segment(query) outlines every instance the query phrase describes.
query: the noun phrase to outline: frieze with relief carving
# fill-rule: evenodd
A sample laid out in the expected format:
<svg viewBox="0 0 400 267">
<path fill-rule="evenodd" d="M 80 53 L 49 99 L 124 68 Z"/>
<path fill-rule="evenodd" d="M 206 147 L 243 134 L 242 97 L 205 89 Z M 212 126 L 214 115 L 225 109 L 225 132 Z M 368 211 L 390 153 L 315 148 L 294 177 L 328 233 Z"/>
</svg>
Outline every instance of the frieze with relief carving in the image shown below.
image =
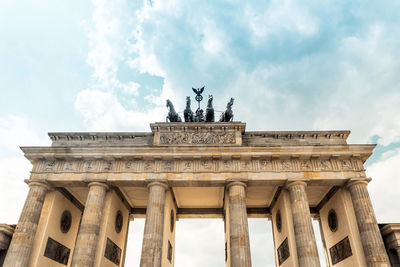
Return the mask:
<svg viewBox="0 0 400 267">
<path fill-rule="evenodd" d="M 215 132 L 197 132 L 193 133 L 183 132 L 173 132 L 171 133 L 160 133 L 159 142 L 162 145 L 191 145 L 189 144 L 198 145 L 208 145 L 212 144 L 223 145 L 229 145 L 236 144 L 236 138 L 235 133 L 227 133 L 223 132 L 219 133 Z"/>
<path fill-rule="evenodd" d="M 364 171 L 361 160 L 325 159 L 318 159 L 302 160 L 294 159 L 290 160 L 286 159 L 282 160 L 278 159 L 251 159 L 247 160 L 239 159 L 183 159 L 151 160 L 135 159 L 133 160 L 68 160 L 42 160 L 37 162 L 33 171 L 34 172 L 66 173 L 73 172 L 83 173 L 88 172 L 105 172 L 103 173 L 112 172 L 122 173 L 139 172 L 151 173 L 168 172 L 263 172 L 277 171 L 281 172 L 307 172 L 314 171 L 318 172 L 331 171 Z"/>
</svg>

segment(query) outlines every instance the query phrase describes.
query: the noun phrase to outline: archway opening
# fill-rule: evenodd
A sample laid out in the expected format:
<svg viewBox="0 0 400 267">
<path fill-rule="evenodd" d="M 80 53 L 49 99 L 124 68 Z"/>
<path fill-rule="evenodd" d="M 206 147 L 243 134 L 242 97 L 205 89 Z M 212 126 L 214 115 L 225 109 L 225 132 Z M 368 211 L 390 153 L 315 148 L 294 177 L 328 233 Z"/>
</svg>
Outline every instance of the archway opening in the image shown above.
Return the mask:
<svg viewBox="0 0 400 267">
<path fill-rule="evenodd" d="M 272 222 L 264 218 L 248 218 L 249 230 L 250 244 L 252 265 L 254 267 L 275 267 L 274 246 L 272 228 Z"/>
<path fill-rule="evenodd" d="M 180 219 L 177 223 L 175 245 L 176 249 L 175 254 L 175 267 L 202 267 L 206 266 L 211 267 L 216 267 L 225 266 L 224 223 L 222 219 Z"/>
</svg>

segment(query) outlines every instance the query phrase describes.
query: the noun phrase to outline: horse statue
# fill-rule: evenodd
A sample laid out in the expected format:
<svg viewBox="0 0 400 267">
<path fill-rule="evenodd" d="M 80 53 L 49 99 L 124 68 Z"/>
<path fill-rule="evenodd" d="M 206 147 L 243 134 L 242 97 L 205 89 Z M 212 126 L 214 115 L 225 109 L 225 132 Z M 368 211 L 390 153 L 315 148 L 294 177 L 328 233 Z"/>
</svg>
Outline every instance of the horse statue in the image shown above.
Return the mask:
<svg viewBox="0 0 400 267">
<path fill-rule="evenodd" d="M 220 122 L 226 122 L 233 121 L 233 112 L 231 108 L 234 102 L 234 98 L 231 98 L 229 102 L 227 104 L 226 110 L 222 113 L 220 118 Z"/>
<path fill-rule="evenodd" d="M 184 111 L 184 118 L 185 122 L 194 122 L 194 115 L 191 109 L 191 101 L 189 96 L 187 96 L 186 99 L 186 107 Z"/>
<path fill-rule="evenodd" d="M 212 103 L 213 99 L 213 96 L 211 95 L 209 95 L 208 103 L 207 105 L 205 119 L 206 122 L 213 122 L 215 121 L 214 110 Z"/>
<path fill-rule="evenodd" d="M 169 119 L 170 122 L 180 122 L 182 121 L 180 117 L 177 112 L 176 112 L 172 103 L 168 98 L 166 101 L 166 105 L 168 109 L 169 108 L 168 116 L 166 118 L 167 123 Z"/>
</svg>

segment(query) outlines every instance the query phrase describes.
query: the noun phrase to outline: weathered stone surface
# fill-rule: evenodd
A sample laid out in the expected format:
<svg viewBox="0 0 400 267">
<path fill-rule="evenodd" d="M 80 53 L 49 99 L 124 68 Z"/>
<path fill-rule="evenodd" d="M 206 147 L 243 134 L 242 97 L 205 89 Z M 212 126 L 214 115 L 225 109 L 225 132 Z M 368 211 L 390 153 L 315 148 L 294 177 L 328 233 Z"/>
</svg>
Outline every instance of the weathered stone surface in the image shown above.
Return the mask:
<svg viewBox="0 0 400 267">
<path fill-rule="evenodd" d="M 12 237 L 15 230 L 15 226 L 4 224 L 0 224 L 0 250 L 7 250 L 10 244 L 11 240 Z"/>
<path fill-rule="evenodd" d="M 45 196 L 50 187 L 46 183 L 41 181 L 32 181 L 28 180 L 27 182 L 30 188 L 22 211 L 16 228 L 13 235 L 3 267 L 23 267 L 28 266 L 30 256 L 35 235 L 39 220 Z"/>
<path fill-rule="evenodd" d="M 81 223 L 77 237 L 74 253 L 73 254 L 71 266 L 74 267 L 89 266 L 93 266 L 97 244 L 98 236 L 100 231 L 100 227 L 106 192 L 108 188 L 107 184 L 100 182 L 91 182 L 89 185 L 89 191 Z"/>
<path fill-rule="evenodd" d="M 391 223 L 389 224 L 383 224 L 379 225 L 382 236 L 385 244 L 385 248 L 392 253 L 388 253 L 391 261 L 395 262 L 400 265 L 400 223 Z"/>
<path fill-rule="evenodd" d="M 311 216 L 306 192 L 306 183 L 303 181 L 294 181 L 288 183 L 287 186 L 289 193 L 292 209 L 292 214 L 294 227 L 297 252 L 299 267 L 319 267 L 320 265 L 316 243 L 313 229 L 311 220 Z"/>
<path fill-rule="evenodd" d="M 358 226 L 367 263 L 369 267 L 390 267 L 390 263 L 384 245 L 382 237 L 379 230 L 377 222 L 367 188 L 368 180 L 366 179 L 356 179 L 354 180 L 350 180 L 347 187 L 350 192 L 354 208 Z"/>
<path fill-rule="evenodd" d="M 230 241 L 230 261 L 231 267 L 251 267 L 251 262 L 250 247 L 248 227 L 248 221 L 246 207 L 246 184 L 242 182 L 232 182 L 227 185 L 228 196 L 229 198 L 229 209 Z"/>
<path fill-rule="evenodd" d="M 201 133 L 207 135 L 214 132 L 217 136 L 221 136 L 225 133 L 239 133 L 238 137 L 241 145 L 246 146 L 250 146 L 303 145 L 347 145 L 346 140 L 351 131 L 250 131 L 244 132 L 245 128 L 245 123 L 238 122 L 222 123 L 217 122 L 215 123 L 157 123 L 151 124 L 152 133 L 125 132 L 113 133 L 100 132 L 90 133 L 86 132 L 76 133 L 49 133 L 53 147 L 66 146 L 133 146 L 172 145 L 195 144 L 199 145 L 216 144 L 224 144 L 224 142 L 215 141 L 211 142 L 205 141 L 213 139 L 201 138 L 194 138 L 199 141 L 194 143 L 186 142 L 192 140 L 179 137 L 188 134 Z M 159 136 L 164 136 L 164 140 L 162 143 Z M 228 144 L 238 144 L 236 142 Z"/>
<path fill-rule="evenodd" d="M 165 193 L 168 187 L 165 183 L 153 182 L 148 185 L 149 191 L 149 196 L 147 206 L 146 219 L 144 233 L 143 238 L 142 251 L 140 263 L 140 267 L 161 267 L 161 262 L 163 238 L 164 217 L 164 213 L 165 199 L 166 195 Z"/>
<path fill-rule="evenodd" d="M 127 212 L 124 217 L 137 218 L 146 216 L 146 222 L 141 261 L 141 267 L 172 267 L 174 263 L 174 230 L 170 230 L 170 223 L 177 218 L 197 218 L 202 217 L 225 218 L 226 233 L 227 267 L 251 266 L 247 216 L 265 218 L 277 212 L 273 207 L 277 205 L 284 216 L 283 229 L 279 236 L 275 233 L 275 251 L 280 251 L 276 261 L 283 267 L 294 266 L 319 266 L 309 210 L 316 214 L 330 197 L 331 189 L 343 187 L 349 178 L 365 177 L 364 161 L 371 155 L 374 145 L 347 145 L 348 131 L 279 131 L 245 132 L 245 124 L 240 122 L 193 123 L 151 123 L 151 133 L 49 133 L 53 142 L 51 147 L 23 147 L 24 154 L 34 165 L 31 175 L 32 180 L 45 180 L 59 190 L 81 210 L 86 201 L 86 206 L 76 244 L 66 246 L 71 249 L 73 266 L 105 266 L 113 263 L 109 260 L 124 262 L 126 230 L 122 230 L 119 238 L 107 234 L 115 232 L 115 226 L 108 227 L 119 208 L 108 206 L 105 184 L 91 183 L 88 190 L 87 183 L 91 181 L 102 181 L 110 185 Z M 345 232 L 355 253 L 337 264 L 342 266 L 350 261 L 364 267 L 364 262 L 354 256 L 364 257 L 361 244 L 354 246 L 355 235 L 360 241 L 354 213 L 350 223 L 353 230 Z M 110 256 L 119 249 L 111 249 L 108 259 L 104 257 L 105 241 L 108 237 L 121 249 L 121 257 Z M 280 190 L 284 191 L 285 201 L 276 204 Z M 346 210 L 352 208 L 352 201 L 347 190 Z M 340 241 L 331 239 L 327 250 Z M 291 182 L 297 180 L 307 181 L 307 188 L 304 182 Z M 101 212 L 105 213 L 105 219 L 101 220 Z M 75 240 L 77 227 L 71 239 Z M 37 236 L 35 244 L 43 239 Z M 243 183 L 233 181 L 246 181 L 247 189 Z M 166 193 L 167 187 L 171 187 L 171 191 Z"/>
<path fill-rule="evenodd" d="M 35 172 L 40 173 L 61 173 L 70 172 L 93 173 L 99 172 L 110 173 L 133 172 L 156 173 L 173 172 L 177 173 L 194 172 L 212 172 L 216 173 L 225 171 L 234 172 L 269 172 L 273 171 L 288 172 L 300 172 L 309 171 L 318 172 L 341 171 L 364 171 L 361 159 L 357 158 L 341 159 L 309 159 L 305 160 L 293 159 L 245 159 L 213 159 L 207 158 L 202 160 L 194 159 L 170 159 L 159 161 L 148 159 L 118 160 L 76 160 L 72 159 L 66 160 L 39 160 L 36 165 Z"/>
</svg>

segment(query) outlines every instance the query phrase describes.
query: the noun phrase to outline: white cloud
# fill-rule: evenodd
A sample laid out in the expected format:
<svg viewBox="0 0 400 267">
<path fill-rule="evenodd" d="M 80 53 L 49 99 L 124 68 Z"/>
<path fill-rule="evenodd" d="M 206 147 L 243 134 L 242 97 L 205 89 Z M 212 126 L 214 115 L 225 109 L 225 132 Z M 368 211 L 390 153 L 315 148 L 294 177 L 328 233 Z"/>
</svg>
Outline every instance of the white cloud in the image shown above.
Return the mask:
<svg viewBox="0 0 400 267">
<path fill-rule="evenodd" d="M 160 121 L 160 120 L 165 112 L 164 107 L 155 107 L 151 110 L 144 112 L 128 110 L 124 108 L 115 96 L 111 93 L 87 89 L 79 93 L 75 103 L 75 107 L 83 116 L 88 129 L 95 131 L 136 131 L 134 130 L 148 131 L 148 127 L 149 121 Z"/>
<path fill-rule="evenodd" d="M 130 16 L 127 2 L 123 0 L 113 1 L 93 0 L 94 8 L 92 19 L 93 23 L 85 23 L 88 33 L 90 49 L 87 60 L 88 64 L 94 68 L 93 75 L 97 83 L 96 85 L 103 89 L 114 89 L 119 82 L 116 76 L 118 68 L 118 64 L 122 62 L 126 58 L 127 46 L 127 40 L 130 36 L 130 29 L 126 26 L 131 24 L 133 16 Z"/>
<path fill-rule="evenodd" d="M 19 116 L 13 115 L 9 115 L 0 117 L 0 158 L 3 156 L 9 156 L 22 155 L 22 152 L 19 148 L 19 146 L 30 145 L 43 145 L 51 143 L 49 138 L 43 137 L 39 137 L 37 134 L 30 126 L 27 118 Z"/>
<path fill-rule="evenodd" d="M 139 84 L 135 82 L 128 82 L 128 83 L 123 85 L 122 87 L 125 94 L 129 94 L 134 96 L 138 96 L 138 89 L 140 88 L 140 84 Z"/>
<path fill-rule="evenodd" d="M 0 206 L 0 222 L 10 224 L 17 224 L 24 203 L 28 192 L 28 185 L 23 182 L 24 179 L 29 179 L 29 172 L 32 166 L 29 161 L 21 156 L 22 157 L 9 157 L 0 159 L 0 171 L 1 175 L 0 180 L 2 191 L 0 195 L 0 203 L 3 203 Z"/>
<path fill-rule="evenodd" d="M 398 173 L 398 169 L 400 165 L 400 149 L 396 149 L 395 153 L 381 161 L 373 164 L 367 168 L 367 173 L 372 179 L 368 187 L 368 188 L 378 222 L 383 223 L 388 223 L 390 222 L 395 223 L 399 222 L 400 215 L 400 211 L 392 206 L 400 202 L 399 187 L 400 189 L 400 181 Z"/>
<path fill-rule="evenodd" d="M 248 19 L 247 24 L 253 35 L 251 40 L 255 43 L 260 43 L 260 39 L 265 41 L 265 38 L 271 38 L 271 35 L 276 34 L 280 34 L 283 32 L 293 32 L 308 36 L 315 34 L 319 28 L 315 20 L 315 14 L 310 14 L 307 9 L 307 6 L 297 2 L 289 0 L 281 1 L 274 0 L 269 2 L 266 6 L 262 6 L 262 4 L 247 4 L 245 8 L 245 18 Z"/>
<path fill-rule="evenodd" d="M 19 147 L 25 145 L 48 145 L 51 140 L 47 137 L 39 137 L 31 128 L 28 123 L 28 120 L 24 117 L 12 115 L 9 115 L 4 117 L 0 117 L 0 179 L 1 186 L 0 203 L 0 222 L 3 223 L 16 224 L 18 220 L 29 187 L 22 181 L 25 179 L 29 179 L 29 172 L 32 166 L 28 159 L 23 157 L 23 154 Z"/>
<path fill-rule="evenodd" d="M 379 144 L 387 145 L 400 140 L 400 94 L 398 87 L 400 80 L 398 18 L 387 16 L 375 17 L 380 11 L 368 6 L 342 2 L 335 3 L 333 8 L 325 1 L 305 4 L 295 1 L 245 2 L 223 2 L 153 1 L 153 5 L 145 4 L 136 10 L 126 8 L 126 2 L 121 0 L 116 3 L 96 1 L 88 62 L 94 69 L 95 80 L 91 86 L 78 94 L 74 107 L 83 117 L 88 129 L 105 131 L 122 130 L 148 130 L 148 123 L 164 120 L 167 113 L 164 100 L 168 98 L 172 99 L 177 110 L 183 110 L 185 95 L 191 95 L 190 87 L 205 84 L 207 94 L 214 93 L 214 108 L 222 111 L 231 95 L 236 99 L 234 106 L 235 119 L 247 122 L 248 130 L 311 130 L 352 129 L 349 142 L 366 143 L 374 136 L 379 136 Z M 219 237 L 221 223 L 211 222 L 209 226 L 187 222 L 190 229 L 178 228 L 187 235 L 177 233 L 177 266 L 210 266 L 210 260 L 216 266 L 224 265 L 219 260 L 223 253 L 217 242 L 211 243 L 205 239 L 209 233 Z M 399 186 L 395 179 L 395 170 L 400 158 L 396 151 L 369 167 L 367 172 L 375 179 L 369 186 L 373 202 L 379 221 L 398 221 L 399 214 L 387 209 L 396 197 Z M 162 77 L 164 82 L 161 92 L 148 91 L 142 94 L 142 80 L 134 78 L 129 83 L 118 80 L 118 71 L 127 61 L 132 72 Z M 252 238 L 253 251 L 259 251 L 262 245 L 270 252 L 263 255 L 270 258 L 268 264 L 273 264 L 272 246 L 263 242 L 271 240 L 270 229 L 260 230 L 263 223 L 258 222 L 252 231 L 258 235 L 265 235 L 258 241 Z M 117 90 L 133 97 L 138 105 L 127 109 Z M 391 1 L 380 4 L 379 8 L 386 11 L 393 9 Z M 267 259 L 255 256 L 254 266 L 260 263 L 267 264 Z M 144 109 L 139 106 L 143 100 L 152 105 Z M 196 251 L 203 256 L 207 255 L 207 263 L 203 262 L 201 256 L 193 255 Z M 197 240 L 196 249 L 188 245 Z M 219 251 L 214 256 L 209 248 Z M 388 184 L 395 185 L 388 189 Z M 196 263 L 191 262 L 194 256 Z"/>
</svg>

